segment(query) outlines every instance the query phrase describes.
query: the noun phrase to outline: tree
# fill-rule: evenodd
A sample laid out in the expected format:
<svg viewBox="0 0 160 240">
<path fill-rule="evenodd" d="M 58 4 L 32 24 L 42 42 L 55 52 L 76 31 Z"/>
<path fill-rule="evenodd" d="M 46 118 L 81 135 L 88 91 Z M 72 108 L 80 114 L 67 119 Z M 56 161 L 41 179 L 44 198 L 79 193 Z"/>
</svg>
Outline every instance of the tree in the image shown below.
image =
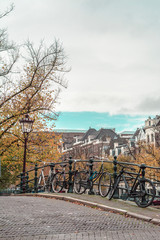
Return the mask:
<svg viewBox="0 0 160 240">
<path fill-rule="evenodd" d="M 18 58 L 18 46 L 16 46 L 13 42 L 9 42 L 8 37 L 7 30 L 5 29 L 0 29 L 0 75 L 1 79 L 0 83 L 0 91 L 3 91 L 3 88 L 6 87 L 6 83 L 10 84 L 7 78 L 7 76 L 12 70 L 12 69 Z M 2 13 L 0 13 L 0 19 L 1 19 L 7 16 L 14 9 L 14 5 L 12 4 L 7 10 Z M 3 101 L 2 98 L 1 101 Z"/>
<path fill-rule="evenodd" d="M 40 131 L 42 132 L 34 132 L 30 134 L 29 142 L 28 145 L 29 145 L 28 150 L 28 160 L 29 158 L 31 162 L 39 162 L 37 161 L 41 160 L 41 162 L 57 162 L 61 156 L 60 149 L 61 141 L 60 143 L 61 135 L 57 135 L 54 131 L 46 132 Z"/>
<path fill-rule="evenodd" d="M 56 41 L 48 48 L 45 47 L 44 43 L 41 43 L 37 50 L 34 48 L 32 43 L 28 41 L 25 46 L 27 51 L 26 53 L 27 57 L 25 57 L 25 66 L 14 83 L 14 86 L 7 91 L 5 89 L 0 106 L 1 115 L 0 122 L 1 130 L 0 134 L 0 138 L 7 134 L 11 134 L 11 130 L 16 124 L 20 118 L 22 116 L 27 113 L 34 115 L 38 113 L 38 118 L 41 114 L 45 120 L 55 120 L 55 116 L 56 114 L 54 110 L 58 95 L 60 91 L 60 88 L 55 89 L 55 84 L 61 86 L 66 87 L 66 84 L 61 73 L 66 72 L 65 65 L 65 58 L 63 50 L 61 45 Z"/>
<path fill-rule="evenodd" d="M 22 148 L 24 140 L 23 136 L 19 128 L 19 121 L 25 114 L 29 114 L 34 120 L 34 131 L 41 132 L 41 136 L 44 135 L 44 130 L 52 130 L 54 125 L 53 122 L 58 116 L 55 110 L 55 105 L 58 100 L 58 97 L 61 87 L 66 87 L 66 82 L 63 75 L 69 70 L 66 67 L 66 57 L 61 43 L 57 39 L 47 48 L 42 40 L 37 48 L 33 43 L 29 40 L 19 48 L 13 43 L 9 43 L 6 30 L 1 29 L 0 33 L 0 108 L 0 155 L 4 162 L 10 161 L 10 150 L 15 149 L 13 159 L 16 154 L 16 149 Z M 48 146 L 54 146 L 59 144 L 57 137 L 54 137 L 48 141 L 50 142 Z M 12 5 L 5 13 L 0 15 L 0 18 L 8 15 L 13 9 Z M 54 156 L 56 156 L 58 151 L 56 149 Z M 31 144 L 34 145 L 32 141 L 34 139 L 30 139 Z M 28 147 L 28 155 L 30 150 Z M 19 159 L 22 160 L 21 156 Z"/>
</svg>

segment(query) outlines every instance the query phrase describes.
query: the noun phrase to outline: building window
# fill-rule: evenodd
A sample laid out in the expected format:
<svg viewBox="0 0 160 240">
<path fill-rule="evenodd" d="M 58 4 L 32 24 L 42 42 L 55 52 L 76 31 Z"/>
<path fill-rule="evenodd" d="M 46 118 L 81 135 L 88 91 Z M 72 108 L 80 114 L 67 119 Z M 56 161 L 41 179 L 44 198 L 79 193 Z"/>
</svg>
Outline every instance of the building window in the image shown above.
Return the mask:
<svg viewBox="0 0 160 240">
<path fill-rule="evenodd" d="M 155 135 L 151 134 L 151 141 L 154 142 L 154 136 Z"/>
<path fill-rule="evenodd" d="M 149 135 L 147 135 L 147 143 L 149 143 L 150 142 Z"/>
</svg>

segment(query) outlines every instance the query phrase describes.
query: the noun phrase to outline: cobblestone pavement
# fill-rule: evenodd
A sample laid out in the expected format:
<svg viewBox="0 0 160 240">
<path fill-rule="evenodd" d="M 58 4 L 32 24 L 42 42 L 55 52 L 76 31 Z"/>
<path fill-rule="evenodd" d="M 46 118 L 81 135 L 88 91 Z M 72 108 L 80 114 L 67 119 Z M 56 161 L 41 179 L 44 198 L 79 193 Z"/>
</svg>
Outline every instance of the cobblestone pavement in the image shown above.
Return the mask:
<svg viewBox="0 0 160 240">
<path fill-rule="evenodd" d="M 101 196 L 97 195 L 92 195 L 84 194 L 80 195 L 73 193 L 53 193 L 53 195 L 61 196 L 70 197 L 82 200 L 84 200 L 100 204 L 106 205 L 112 208 L 119 208 L 127 211 L 132 212 L 146 216 L 153 218 L 155 218 L 160 219 L 160 206 L 158 210 L 157 206 L 150 206 L 146 208 L 141 208 L 137 206 L 135 202 L 128 201 L 124 201 L 119 199 L 112 199 L 111 201 L 106 198 L 102 198 Z M 44 194 L 43 192 L 42 194 Z"/>
<path fill-rule="evenodd" d="M 9 240 L 7 239 L 25 240 L 48 239 L 59 240 L 57 239 L 72 240 L 98 240 L 102 239 L 111 240 L 152 240 L 156 240 L 160 239 L 160 226 L 153 225 L 150 223 L 131 218 L 127 218 L 119 214 L 115 214 L 110 212 L 106 212 L 91 208 L 59 200 L 32 197 L 18 196 L 10 196 L 8 197 L 0 197 L 0 239 Z"/>
</svg>

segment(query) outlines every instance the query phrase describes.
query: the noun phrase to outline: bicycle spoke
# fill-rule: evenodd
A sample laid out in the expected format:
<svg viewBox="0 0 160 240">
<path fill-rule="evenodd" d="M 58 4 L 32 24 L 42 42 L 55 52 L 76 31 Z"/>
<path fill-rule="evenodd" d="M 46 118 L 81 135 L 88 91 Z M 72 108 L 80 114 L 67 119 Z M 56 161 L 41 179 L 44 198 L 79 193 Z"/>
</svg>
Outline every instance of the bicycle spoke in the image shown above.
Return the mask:
<svg viewBox="0 0 160 240">
<path fill-rule="evenodd" d="M 63 174 L 61 173 L 57 173 L 54 177 L 52 183 L 52 188 L 53 192 L 56 192 L 57 193 L 61 191 L 63 187 Z"/>
<path fill-rule="evenodd" d="M 79 172 L 78 172 L 75 177 L 74 182 L 74 190 L 77 194 L 81 194 L 85 192 L 87 187 L 87 180 L 88 176 L 87 172 L 83 171 Z"/>
<path fill-rule="evenodd" d="M 137 183 L 135 187 L 135 196 L 134 194 L 136 204 L 140 207 L 146 207 L 152 204 L 153 201 L 155 196 L 156 192 L 155 188 L 152 182 L 148 179 L 143 179 L 145 180 L 141 180 L 138 182 Z"/>
</svg>

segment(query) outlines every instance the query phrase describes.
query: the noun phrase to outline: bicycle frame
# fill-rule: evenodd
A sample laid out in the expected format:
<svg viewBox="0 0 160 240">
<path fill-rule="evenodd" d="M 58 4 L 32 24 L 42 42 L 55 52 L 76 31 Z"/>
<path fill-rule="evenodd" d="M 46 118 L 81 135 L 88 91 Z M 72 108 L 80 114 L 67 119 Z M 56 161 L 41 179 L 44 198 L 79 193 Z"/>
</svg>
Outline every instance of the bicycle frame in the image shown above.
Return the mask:
<svg viewBox="0 0 160 240">
<path fill-rule="evenodd" d="M 62 167 L 62 170 L 58 170 L 55 174 L 56 177 L 56 174 L 60 173 L 62 175 L 63 179 L 61 182 L 62 190 L 63 188 L 68 189 L 69 187 L 69 172 L 65 172 L 65 167 L 66 166 Z M 78 171 L 79 170 L 74 169 L 74 171 L 72 171 L 72 175 L 75 176 Z"/>
<path fill-rule="evenodd" d="M 41 172 L 39 176 L 38 185 L 41 187 L 45 188 L 44 189 L 48 187 L 50 186 L 48 185 L 50 185 L 53 178 L 55 174 L 50 168 L 47 180 L 46 179 L 47 176 L 44 175 L 44 166 L 41 170 Z M 41 186 L 41 181 L 43 181 L 43 185 Z M 45 162 L 44 165 L 45 167 Z"/>
<path fill-rule="evenodd" d="M 44 169 L 42 169 L 39 177 L 38 185 L 40 185 L 40 184 L 42 180 L 44 184 L 44 188 L 46 184 L 45 179 L 44 173 Z"/>
<path fill-rule="evenodd" d="M 118 176 L 116 177 L 115 184 L 118 182 L 118 184 L 120 183 L 121 179 L 122 177 L 122 179 L 125 184 L 125 188 L 123 187 L 118 186 L 118 189 L 127 190 L 128 192 L 128 196 L 133 197 L 137 196 L 136 195 L 136 193 L 134 192 L 137 181 L 140 181 L 139 177 L 140 177 L 142 169 L 140 168 L 138 173 L 130 172 L 124 170 L 125 166 L 124 168 L 122 168 Z M 131 176 L 130 180 L 133 179 L 134 179 L 134 181 L 132 185 L 131 189 L 130 189 L 127 181 L 125 175 L 122 175 L 125 173 Z M 135 178 L 131 175 L 136 175 L 136 177 Z"/>
<path fill-rule="evenodd" d="M 85 190 L 87 189 L 91 189 L 93 185 L 97 180 L 97 179 L 101 178 L 100 177 L 103 173 L 103 160 L 99 171 L 97 174 L 97 170 L 96 172 L 95 170 L 91 176 L 88 176 L 88 179 L 82 180 L 81 181 L 81 186 L 85 188 Z M 88 173 L 90 172 L 88 171 L 87 171 Z"/>
<path fill-rule="evenodd" d="M 90 176 L 89 180 L 90 180 L 94 183 L 98 178 L 99 180 L 99 178 L 103 173 L 103 161 L 102 163 L 99 171 L 97 174 L 97 171 L 93 172 L 92 176 Z"/>
</svg>

